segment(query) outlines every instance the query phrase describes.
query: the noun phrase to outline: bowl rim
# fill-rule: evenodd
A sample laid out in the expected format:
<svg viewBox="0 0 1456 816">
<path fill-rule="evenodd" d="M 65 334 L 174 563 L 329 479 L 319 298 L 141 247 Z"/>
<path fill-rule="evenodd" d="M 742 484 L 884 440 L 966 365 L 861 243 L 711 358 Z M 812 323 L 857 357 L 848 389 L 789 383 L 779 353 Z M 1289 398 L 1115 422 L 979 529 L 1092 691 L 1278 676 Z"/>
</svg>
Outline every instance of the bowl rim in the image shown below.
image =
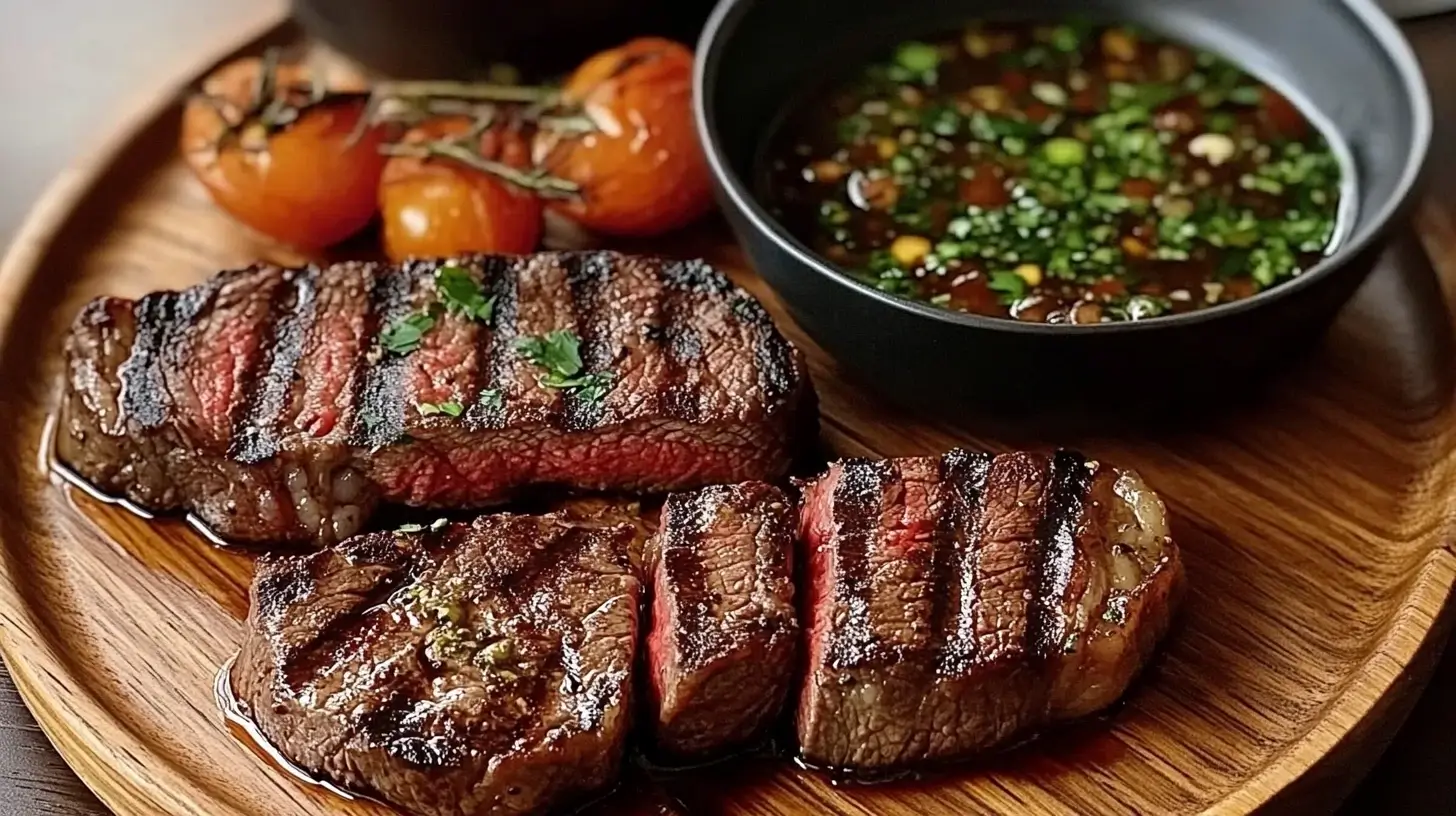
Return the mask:
<svg viewBox="0 0 1456 816">
<path fill-rule="evenodd" d="M 1013 333 L 1074 335 L 1086 332 L 1114 333 L 1148 331 L 1207 322 L 1254 310 L 1308 288 L 1381 241 L 1396 218 L 1411 204 L 1429 153 L 1433 134 L 1433 111 L 1429 88 L 1416 56 L 1394 19 L 1373 0 L 1339 0 L 1374 39 L 1379 49 L 1396 70 L 1412 110 L 1412 132 L 1405 162 L 1395 187 L 1368 218 L 1369 227 L 1338 246 L 1335 251 L 1292 280 L 1264 290 L 1245 299 L 1188 312 L 1140 320 L 1073 326 L 1030 322 L 958 312 L 891 295 L 843 273 L 788 232 L 766 209 L 731 165 L 722 148 L 716 114 L 709 103 L 716 97 L 724 46 L 733 37 L 742 18 L 761 0 L 719 0 L 704 26 L 696 47 L 693 81 L 694 124 L 708 164 L 724 196 L 761 233 L 803 265 L 852 292 L 872 298 L 885 306 L 940 322 Z"/>
</svg>

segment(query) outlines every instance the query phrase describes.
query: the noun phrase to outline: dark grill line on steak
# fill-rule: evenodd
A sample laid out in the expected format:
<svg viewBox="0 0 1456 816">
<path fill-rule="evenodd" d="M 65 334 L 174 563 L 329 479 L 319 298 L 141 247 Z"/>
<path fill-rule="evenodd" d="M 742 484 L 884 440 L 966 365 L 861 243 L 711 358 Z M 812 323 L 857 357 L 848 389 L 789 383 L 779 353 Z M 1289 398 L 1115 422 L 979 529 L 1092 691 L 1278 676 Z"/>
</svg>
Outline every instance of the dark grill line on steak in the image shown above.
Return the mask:
<svg viewBox="0 0 1456 816">
<path fill-rule="evenodd" d="M 466 258 L 496 308 L 487 324 L 443 312 L 410 355 L 388 354 L 380 339 L 388 326 L 436 302 L 433 261 L 394 267 L 364 262 L 294 270 L 263 266 L 226 272 L 189 290 L 149 294 L 134 303 L 106 297 L 83 308 L 67 340 L 68 374 L 57 455 L 86 481 L 153 511 L 187 509 L 223 539 L 259 542 L 328 542 L 357 530 L 379 500 L 426 506 L 479 506 L 497 503 L 530 485 L 654 492 L 783 475 L 793 454 L 792 444 L 815 419 L 814 398 L 801 360 L 755 301 L 706 264 L 593 252 Z M 580 336 L 585 373 L 610 372 L 613 384 L 601 401 L 537 385 L 541 370 L 516 350 L 517 339 L 568 329 Z M 418 415 L 416 404 L 460 401 L 466 409 L 460 418 Z"/>
<path fill-rule="evenodd" d="M 1036 538 L 1040 545 L 1033 602 L 1028 623 L 1031 651 L 1037 658 L 1044 659 L 1062 652 L 1070 624 L 1062 614 L 1062 603 L 1070 587 L 1076 552 L 1076 526 L 1088 498 L 1092 477 L 1084 456 L 1065 450 L 1058 450 L 1049 462 L 1044 516 Z"/>
<path fill-rule="evenodd" d="M 477 333 L 476 355 L 480 363 L 482 389 L 498 391 L 509 381 L 512 369 L 509 352 L 514 346 L 519 334 L 515 328 L 518 317 L 517 300 L 517 278 L 510 273 L 510 260 L 503 256 L 486 256 L 482 261 L 482 292 L 494 302 L 489 330 Z M 475 427 L 482 429 L 498 429 L 504 427 L 506 420 L 506 411 L 503 403 L 489 405 L 477 400 L 467 408 L 466 419 Z"/>
<path fill-rule="evenodd" d="M 245 401 L 245 406 L 232 425 L 230 457 L 242 464 L 257 464 L 280 453 L 279 429 L 294 386 L 294 377 L 304 350 L 307 332 L 316 320 L 317 286 L 318 270 L 306 267 L 289 276 L 286 297 L 281 293 L 274 297 L 274 312 L 268 325 L 272 328 L 271 336 L 264 346 L 266 353 L 259 366 L 262 375 L 252 377 Z"/>
<path fill-rule="evenodd" d="M 417 284 L 415 269 L 410 264 L 395 274 L 375 277 L 370 293 L 368 325 L 371 339 L 362 347 L 370 350 L 360 357 L 360 373 L 356 379 L 359 389 L 350 437 L 357 446 L 371 448 L 388 444 L 404 434 L 406 405 L 404 388 L 409 358 L 384 352 L 378 336 L 389 326 L 408 317 L 415 310 L 410 297 Z"/>
<path fill-rule="evenodd" d="M 144 296 L 136 304 L 136 320 L 140 330 L 136 336 L 132 355 L 121 370 L 123 410 L 145 429 L 157 428 L 167 419 L 171 408 L 163 365 L 177 348 L 182 330 L 193 322 L 225 278 L 220 277 L 198 287 L 181 292 L 162 292 Z"/>
<path fill-rule="evenodd" d="M 846 618 L 837 627 L 831 659 L 838 663 L 852 663 L 869 658 L 876 641 L 870 622 L 871 604 L 869 585 L 870 571 L 867 559 L 869 540 L 876 530 L 880 514 L 880 497 L 892 472 L 892 462 L 857 459 L 844 462 L 835 493 L 834 514 L 839 527 L 838 557 L 842 565 L 839 598 L 845 606 Z"/>
<path fill-rule="evenodd" d="M 946 671 L 961 671 L 975 657 L 976 642 L 956 627 L 955 613 L 966 606 L 966 596 L 974 597 L 974 586 L 966 586 L 965 579 L 976 574 L 980 540 L 975 531 L 980 518 L 983 495 L 994 457 L 990 453 L 957 450 L 948 453 L 938 461 L 942 482 L 950 487 L 950 499 L 937 527 L 930 578 L 931 586 L 947 588 L 934 594 L 932 631 L 936 634 L 940 666 Z"/>
</svg>

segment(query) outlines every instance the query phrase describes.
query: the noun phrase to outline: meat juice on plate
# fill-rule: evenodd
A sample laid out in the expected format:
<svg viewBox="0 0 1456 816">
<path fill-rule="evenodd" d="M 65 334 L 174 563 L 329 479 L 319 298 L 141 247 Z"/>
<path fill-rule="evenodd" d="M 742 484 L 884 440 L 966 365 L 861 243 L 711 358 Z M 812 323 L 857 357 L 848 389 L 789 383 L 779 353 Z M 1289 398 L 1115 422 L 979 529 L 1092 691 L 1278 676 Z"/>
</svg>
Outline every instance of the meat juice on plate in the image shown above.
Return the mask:
<svg viewBox="0 0 1456 816">
<path fill-rule="evenodd" d="M 1046 323 L 1089 324 L 1148 319 L 1238 301 L 1298 277 L 1336 246 L 1353 199 L 1343 149 L 1327 141 L 1305 113 L 1276 90 L 1225 59 L 1129 26 L 976 23 L 953 35 L 908 42 L 793 109 L 770 143 L 761 177 L 765 198 L 792 234 L 846 273 L 885 292 L 958 312 Z"/>
</svg>

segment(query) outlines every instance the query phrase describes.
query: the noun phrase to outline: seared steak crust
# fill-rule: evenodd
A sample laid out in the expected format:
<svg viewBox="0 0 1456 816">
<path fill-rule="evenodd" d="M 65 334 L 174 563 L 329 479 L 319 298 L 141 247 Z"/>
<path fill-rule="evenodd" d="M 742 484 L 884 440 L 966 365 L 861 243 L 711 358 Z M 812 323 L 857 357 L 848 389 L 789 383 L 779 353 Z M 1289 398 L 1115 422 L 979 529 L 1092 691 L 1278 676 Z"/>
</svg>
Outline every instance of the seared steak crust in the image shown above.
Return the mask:
<svg viewBox="0 0 1456 816">
<path fill-rule="evenodd" d="M 351 538 L 333 548 L 302 555 L 264 557 L 257 566 L 245 644 L 231 672 L 232 687 L 260 730 L 284 755 L 306 770 L 348 788 L 372 794 L 424 816 L 533 813 L 571 802 L 614 781 L 629 723 L 640 583 L 629 561 L 633 527 L 581 523 L 556 515 L 534 517 L 503 514 L 411 533 L 376 533 Z"/>
<path fill-rule="evenodd" d="M 225 539 L 258 542 L 328 542 L 352 535 L 380 500 L 420 506 L 480 506 L 498 503 L 530 485 L 654 492 L 783 475 L 792 456 L 791 443 L 814 414 L 814 399 L 800 356 L 777 332 L 759 303 L 706 264 L 587 252 L 466 258 L 462 262 L 495 305 L 486 322 L 442 310 L 412 353 L 390 353 L 381 336 L 400 320 L 439 304 L 435 262 L 414 262 L 400 267 L 361 262 L 295 270 L 263 266 L 228 272 L 182 292 L 158 292 L 134 302 L 104 297 L 82 309 L 66 342 L 67 373 L 57 454 L 83 478 L 154 511 L 187 510 Z M 540 385 L 542 370 L 516 348 L 518 338 L 543 336 L 558 329 L 577 334 L 585 373 L 611 375 L 604 398 Z M 463 415 L 422 415 L 420 406 L 458 403 Z"/>
<path fill-rule="evenodd" d="M 799 629 L 793 603 L 791 564 L 795 522 L 793 505 L 777 487 L 761 483 L 748 483 L 673 494 L 666 501 L 654 543 L 652 622 L 646 645 L 655 743 L 659 751 L 676 758 L 699 758 L 737 746 L 759 734 L 781 708 L 791 681 Z"/>
<path fill-rule="evenodd" d="M 840 768 L 874 771 L 966 757 L 999 745 L 1038 727 L 1092 713 L 1116 701 L 1166 631 L 1182 581 L 1181 560 L 1167 532 L 1164 506 L 1134 473 L 1088 461 L 1076 453 L 994 455 L 957 450 L 940 457 L 842 461 L 805 489 L 800 533 L 807 552 L 808 665 L 796 717 L 801 750 L 807 762 Z"/>
</svg>

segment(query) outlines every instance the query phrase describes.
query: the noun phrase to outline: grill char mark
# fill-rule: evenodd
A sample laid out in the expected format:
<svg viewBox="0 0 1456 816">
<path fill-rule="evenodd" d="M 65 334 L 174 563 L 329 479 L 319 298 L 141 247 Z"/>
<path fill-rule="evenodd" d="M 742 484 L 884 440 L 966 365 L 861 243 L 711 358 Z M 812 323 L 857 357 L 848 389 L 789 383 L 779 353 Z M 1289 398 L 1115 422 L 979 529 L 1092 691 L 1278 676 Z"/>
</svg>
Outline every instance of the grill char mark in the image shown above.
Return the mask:
<svg viewBox="0 0 1456 816">
<path fill-rule="evenodd" d="M 580 343 L 583 375 L 610 371 L 615 359 L 615 338 L 610 336 L 611 323 L 604 311 L 604 296 L 614 276 L 623 274 L 617 267 L 617 256 L 603 252 L 568 253 L 563 259 L 571 309 Z M 605 399 L 592 403 L 574 391 L 563 395 L 563 423 L 568 430 L 585 430 L 599 425 L 605 417 Z"/>
<path fill-rule="evenodd" d="M 1028 650 L 1030 655 L 1043 660 L 1062 652 L 1066 626 L 1062 606 L 1077 558 L 1076 545 L 1077 526 L 1094 477 L 1085 458 L 1074 451 L 1059 450 L 1051 458 L 1047 480 L 1045 511 L 1037 536 L 1037 575 L 1033 578 L 1034 598 L 1029 612 L 1028 631 Z"/>
<path fill-rule="evenodd" d="M 179 292 L 160 292 L 147 295 L 136 302 L 134 308 L 136 335 L 129 358 L 120 368 L 123 413 L 144 429 L 156 428 L 166 422 L 171 412 L 172 402 L 167 386 L 164 368 L 185 332 L 211 300 L 220 285 L 221 275 L 205 284 Z"/>
<path fill-rule="evenodd" d="M 687 272 L 678 268 L 683 262 L 670 261 L 659 263 L 659 275 L 664 283 L 660 293 L 663 319 L 659 337 L 667 360 L 664 406 L 670 415 L 688 422 L 698 421 L 701 414 L 700 379 L 688 375 L 700 362 L 704 353 L 703 339 L 692 324 L 691 288 L 680 285 L 681 281 L 690 277 Z"/>
<path fill-rule="evenodd" d="M 265 345 L 268 351 L 253 370 L 245 389 L 248 397 L 234 417 L 229 455 L 236 461 L 246 464 L 259 463 L 278 454 L 281 444 L 280 430 L 285 419 L 282 414 L 288 409 L 298 368 L 310 330 L 317 316 L 315 311 L 319 270 L 314 267 L 287 271 L 289 286 L 279 286 L 275 293 L 272 316 L 269 322 L 272 332 L 271 342 Z"/>
<path fill-rule="evenodd" d="M 750 295 L 740 291 L 732 294 L 731 311 L 736 318 L 754 330 L 754 355 L 758 384 L 767 402 L 774 403 L 786 398 L 792 391 L 797 378 L 793 350 L 777 331 L 765 309 Z"/>
<path fill-rule="evenodd" d="M 480 267 L 482 276 L 481 284 L 485 297 L 494 299 L 489 327 L 477 334 L 478 356 L 482 389 L 467 410 L 465 422 L 471 429 L 499 429 L 506 424 L 509 395 L 507 386 L 514 366 L 517 310 L 517 276 L 513 273 L 519 260 L 510 256 L 488 255 L 474 259 Z M 481 394 L 492 392 L 496 399 L 483 399 Z"/>
<path fill-rule="evenodd" d="M 831 664 L 842 667 L 862 664 L 872 659 L 877 651 L 872 620 L 869 552 L 878 527 L 882 499 L 886 483 L 893 475 L 893 463 L 851 458 L 843 462 L 840 479 L 833 497 L 834 519 L 838 532 L 836 568 L 839 573 L 832 602 L 843 606 L 846 613 L 843 626 L 839 627 L 829 651 Z"/>
<path fill-rule="evenodd" d="M 716 497 L 704 490 L 690 494 L 672 494 L 662 512 L 667 534 L 660 555 L 665 571 L 680 597 L 678 623 L 685 663 L 698 666 L 710 646 L 702 640 L 709 623 L 710 602 L 700 542 L 712 521 Z"/>
<path fill-rule="evenodd" d="M 356 378 L 359 387 L 354 398 L 357 408 L 351 441 L 362 447 L 373 448 L 393 443 L 403 436 L 405 428 L 405 395 L 407 387 L 408 362 L 404 357 L 387 352 L 383 346 L 382 335 L 394 322 L 405 318 L 413 312 L 412 297 L 419 271 L 417 267 L 411 266 L 397 274 L 383 275 L 374 272 L 370 298 L 371 339 L 363 345 L 364 352 L 359 361 L 362 370 Z"/>
<path fill-rule="evenodd" d="M 934 593 L 932 629 L 939 641 L 938 660 L 943 670 L 958 674 L 968 671 L 977 658 L 977 643 L 973 633 L 968 637 L 958 623 L 976 601 L 975 578 L 978 568 L 980 517 L 983 510 L 984 491 L 994 458 L 992 454 L 955 449 L 944 455 L 940 462 L 944 502 L 937 528 L 937 541 L 932 567 L 931 585 Z"/>
</svg>

